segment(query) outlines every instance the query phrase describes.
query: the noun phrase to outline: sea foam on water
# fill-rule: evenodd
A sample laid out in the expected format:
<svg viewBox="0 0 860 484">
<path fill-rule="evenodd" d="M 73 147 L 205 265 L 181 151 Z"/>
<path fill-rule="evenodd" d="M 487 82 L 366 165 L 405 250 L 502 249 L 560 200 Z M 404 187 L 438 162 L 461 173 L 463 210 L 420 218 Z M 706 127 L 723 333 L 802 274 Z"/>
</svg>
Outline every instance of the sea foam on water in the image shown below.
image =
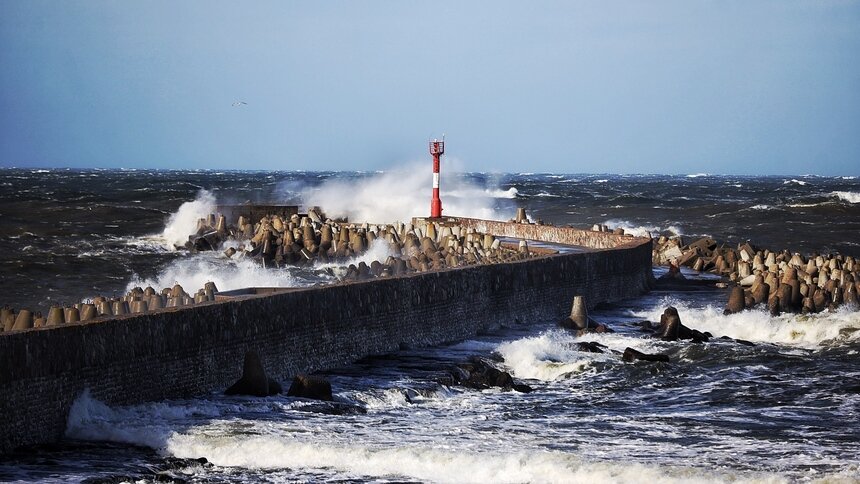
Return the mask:
<svg viewBox="0 0 860 484">
<path fill-rule="evenodd" d="M 736 314 L 724 315 L 723 308 L 712 305 L 701 307 L 693 307 L 675 298 L 669 297 L 650 309 L 635 314 L 651 321 L 657 322 L 666 306 L 674 306 L 678 309 L 683 325 L 704 332 L 709 332 L 716 337 L 724 336 L 756 342 L 769 343 L 815 349 L 827 344 L 860 340 L 860 313 L 855 308 L 844 307 L 834 312 L 826 312 L 806 315 L 786 313 L 779 316 L 772 316 L 764 309 L 746 310 Z"/>
</svg>

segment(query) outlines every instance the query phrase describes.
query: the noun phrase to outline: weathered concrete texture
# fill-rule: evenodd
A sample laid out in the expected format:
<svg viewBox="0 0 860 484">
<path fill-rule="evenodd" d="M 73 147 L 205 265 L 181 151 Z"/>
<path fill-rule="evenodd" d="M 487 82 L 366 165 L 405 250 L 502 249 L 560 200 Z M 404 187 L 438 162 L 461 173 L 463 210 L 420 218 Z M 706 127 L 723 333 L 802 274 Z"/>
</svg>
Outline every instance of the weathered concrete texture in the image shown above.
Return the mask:
<svg viewBox="0 0 860 484">
<path fill-rule="evenodd" d="M 154 313 L 0 334 L 0 452 L 20 446 L 56 440 L 62 436 L 72 401 L 87 387 L 95 398 L 111 404 L 127 404 L 171 398 L 187 397 L 225 388 L 240 377 L 245 351 L 258 352 L 269 375 L 284 383 L 291 376 L 344 365 L 367 356 L 395 351 L 404 345 L 421 346 L 461 340 L 501 324 L 546 319 L 556 320 L 568 315 L 573 295 L 584 295 L 591 304 L 637 295 L 646 289 L 651 280 L 651 243 L 643 239 L 627 239 L 628 243 L 614 250 L 557 255 L 509 263 L 471 267 L 296 290 L 270 295 L 253 295 Z"/>
<path fill-rule="evenodd" d="M 602 249 L 614 248 L 631 244 L 641 244 L 644 239 L 626 235 L 618 235 L 606 232 L 599 232 L 562 227 L 531 224 L 500 222 L 476 219 L 455 218 L 456 223 L 466 228 L 472 228 L 480 232 L 484 232 L 499 236 L 532 240 Z"/>
</svg>

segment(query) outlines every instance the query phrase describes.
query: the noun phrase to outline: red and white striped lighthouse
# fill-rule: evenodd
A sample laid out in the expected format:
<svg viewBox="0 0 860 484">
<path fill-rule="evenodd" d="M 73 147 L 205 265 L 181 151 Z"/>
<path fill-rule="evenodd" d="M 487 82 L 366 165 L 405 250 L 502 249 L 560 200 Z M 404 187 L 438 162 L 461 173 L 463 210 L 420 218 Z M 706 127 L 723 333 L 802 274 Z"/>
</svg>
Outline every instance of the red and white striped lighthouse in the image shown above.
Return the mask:
<svg viewBox="0 0 860 484">
<path fill-rule="evenodd" d="M 444 152 L 444 135 L 442 140 L 435 139 L 429 142 L 429 147 L 430 153 L 433 157 L 433 184 L 431 204 L 431 218 L 440 218 L 442 213 L 441 199 L 439 195 L 440 177 L 440 157 Z"/>
</svg>

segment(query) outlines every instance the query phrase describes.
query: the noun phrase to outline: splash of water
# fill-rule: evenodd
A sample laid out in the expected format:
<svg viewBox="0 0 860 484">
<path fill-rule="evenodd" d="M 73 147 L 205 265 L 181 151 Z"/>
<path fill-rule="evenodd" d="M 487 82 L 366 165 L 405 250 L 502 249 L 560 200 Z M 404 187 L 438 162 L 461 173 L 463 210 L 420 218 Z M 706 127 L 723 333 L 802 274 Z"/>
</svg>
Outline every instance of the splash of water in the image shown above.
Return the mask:
<svg viewBox="0 0 860 484">
<path fill-rule="evenodd" d="M 329 216 L 345 216 L 355 222 L 388 223 L 395 221 L 407 221 L 413 217 L 428 215 L 429 211 L 432 174 L 424 164 L 415 164 L 390 171 L 377 173 L 369 177 L 355 180 L 330 179 L 315 187 L 305 188 L 300 196 L 304 204 L 321 206 Z M 444 215 L 491 219 L 500 218 L 495 203 L 501 199 L 513 199 L 518 195 L 515 187 L 505 189 L 477 185 L 452 172 L 442 172 L 441 191 Z"/>
<path fill-rule="evenodd" d="M 197 222 L 199 218 L 204 218 L 209 214 L 215 211 L 216 200 L 214 195 L 210 192 L 206 190 L 200 190 L 195 200 L 183 203 L 176 212 L 170 216 L 164 229 L 161 235 L 165 245 L 171 249 L 177 246 L 183 246 L 187 241 L 189 236 L 195 233 L 197 226 Z"/>
</svg>

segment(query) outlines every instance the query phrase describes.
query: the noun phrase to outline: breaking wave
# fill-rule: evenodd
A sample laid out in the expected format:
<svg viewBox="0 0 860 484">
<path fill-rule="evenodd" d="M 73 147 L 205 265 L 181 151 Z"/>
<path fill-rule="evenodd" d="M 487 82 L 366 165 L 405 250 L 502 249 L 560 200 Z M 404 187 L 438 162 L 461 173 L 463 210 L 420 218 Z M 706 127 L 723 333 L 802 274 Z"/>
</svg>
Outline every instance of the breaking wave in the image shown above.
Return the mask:
<svg viewBox="0 0 860 484">
<path fill-rule="evenodd" d="M 187 241 L 189 236 L 196 232 L 198 219 L 205 218 L 209 213 L 214 213 L 216 204 L 215 196 L 210 192 L 206 190 L 200 190 L 195 200 L 183 203 L 176 212 L 170 216 L 162 233 L 161 237 L 168 248 L 172 248 L 175 246 L 183 246 Z"/>
<path fill-rule="evenodd" d="M 684 325 L 702 331 L 708 331 L 716 337 L 724 336 L 756 342 L 768 343 L 814 349 L 827 345 L 860 340 L 860 313 L 854 308 L 844 307 L 833 313 L 822 313 L 806 315 L 796 314 L 785 314 L 773 317 L 764 309 L 749 310 L 725 316 L 722 307 L 708 306 L 701 308 L 694 308 L 672 298 L 667 298 L 650 310 L 635 314 L 651 321 L 659 321 L 664 308 L 671 305 L 676 307 Z"/>
<path fill-rule="evenodd" d="M 832 191 L 831 196 L 837 197 L 841 200 L 852 204 L 856 204 L 860 203 L 860 193 L 856 192 L 840 191 Z"/>
</svg>

